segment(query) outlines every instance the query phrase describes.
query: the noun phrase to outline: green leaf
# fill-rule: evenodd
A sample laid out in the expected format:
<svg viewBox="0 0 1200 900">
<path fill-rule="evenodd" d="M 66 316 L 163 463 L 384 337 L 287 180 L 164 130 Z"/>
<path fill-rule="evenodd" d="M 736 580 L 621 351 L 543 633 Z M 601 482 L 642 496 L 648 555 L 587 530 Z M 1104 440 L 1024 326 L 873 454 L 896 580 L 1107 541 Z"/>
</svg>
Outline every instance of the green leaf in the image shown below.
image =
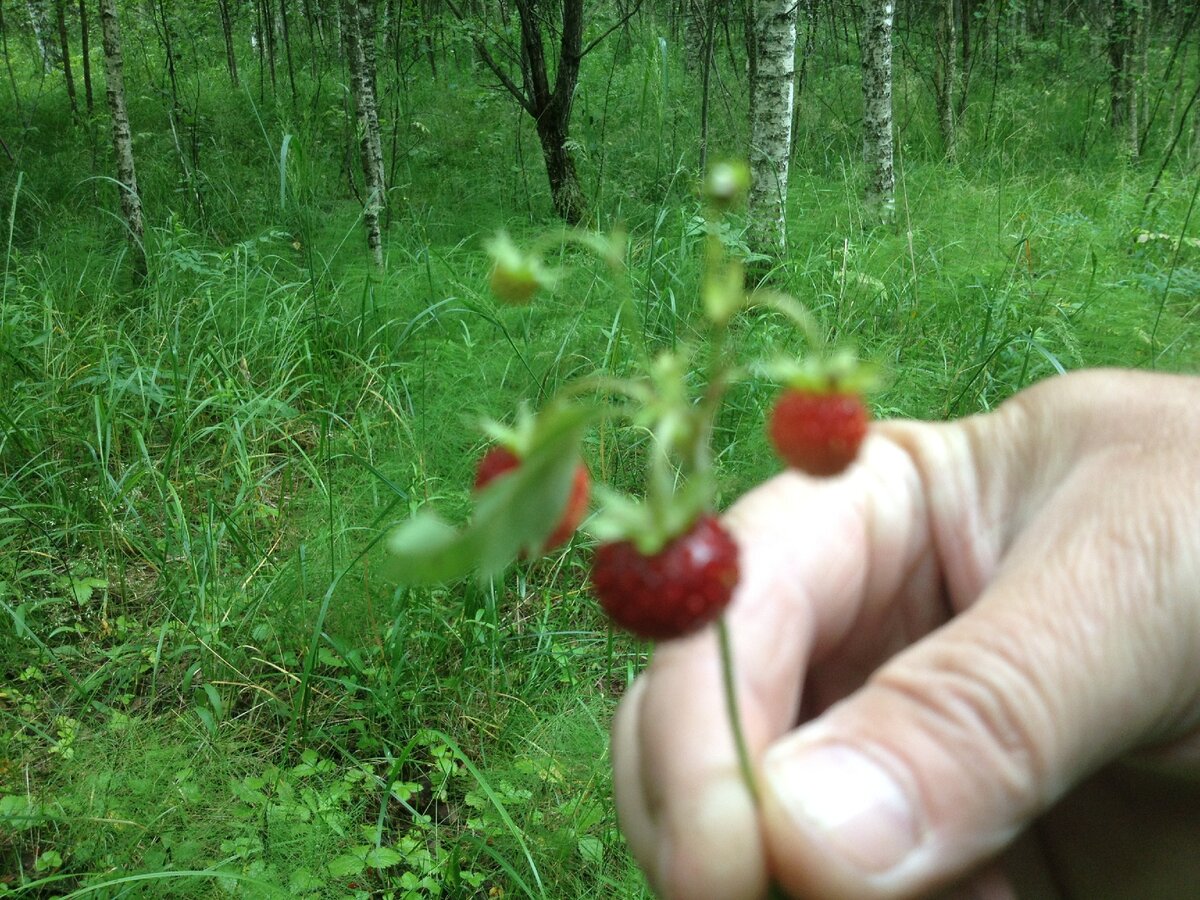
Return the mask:
<svg viewBox="0 0 1200 900">
<path fill-rule="evenodd" d="M 349 854 L 345 854 L 335 858 L 328 863 L 329 874 L 334 877 L 344 877 L 357 875 L 364 871 L 366 864 L 363 857 Z"/>
<path fill-rule="evenodd" d="M 599 838 L 592 836 L 585 836 L 580 838 L 577 845 L 578 851 L 583 859 L 589 863 L 595 865 L 599 865 L 603 863 L 604 855 L 604 847 L 603 843 Z"/>
<path fill-rule="evenodd" d="M 434 584 L 461 578 L 473 569 L 479 556 L 479 534 L 473 534 L 469 528 L 461 532 L 456 530 L 427 507 L 419 511 L 411 519 L 397 527 L 388 538 L 386 545 L 389 557 L 384 567 L 384 576 L 400 584 L 415 585 Z"/>
<path fill-rule="evenodd" d="M 482 581 L 497 575 L 522 553 L 537 553 L 556 524 L 568 498 L 579 458 L 579 446 L 585 429 L 597 414 L 596 408 L 584 405 L 557 405 L 538 414 L 527 456 L 516 470 L 491 482 L 478 496 L 474 516 L 469 524 L 458 531 L 430 510 L 425 508 L 390 534 L 386 543 L 389 559 L 384 568 L 385 575 L 400 584 L 425 585 L 454 580 L 474 571 Z"/>
<path fill-rule="evenodd" d="M 366 865 L 375 869 L 385 869 L 398 864 L 404 860 L 404 856 L 396 850 L 388 847 L 377 847 L 370 850 L 366 856 Z"/>
</svg>

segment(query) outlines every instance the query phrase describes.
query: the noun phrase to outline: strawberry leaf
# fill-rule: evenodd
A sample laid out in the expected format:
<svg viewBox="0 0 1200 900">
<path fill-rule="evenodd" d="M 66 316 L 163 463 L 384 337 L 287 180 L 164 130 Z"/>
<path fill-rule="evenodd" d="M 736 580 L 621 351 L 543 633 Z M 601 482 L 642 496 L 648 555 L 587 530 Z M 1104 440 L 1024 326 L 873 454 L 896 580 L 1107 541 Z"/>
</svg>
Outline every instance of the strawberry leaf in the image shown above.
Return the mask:
<svg viewBox="0 0 1200 900">
<path fill-rule="evenodd" d="M 398 583 L 408 585 L 426 585 L 459 579 L 471 572 L 479 557 L 478 536 L 469 530 L 458 531 L 430 509 L 423 509 L 406 522 L 396 527 L 389 536 L 386 543 L 389 556 L 384 568 L 384 576 Z"/>
<path fill-rule="evenodd" d="M 387 539 L 388 561 L 383 571 L 388 578 L 405 585 L 426 585 L 455 580 L 474 571 L 482 581 L 497 575 L 522 553 L 536 554 L 555 527 L 567 503 L 579 457 L 579 447 L 584 431 L 597 414 L 595 407 L 559 405 L 541 412 L 534 426 L 529 454 L 515 470 L 491 482 L 478 496 L 474 515 L 467 527 L 456 529 L 430 510 L 423 510 L 395 529 Z"/>
</svg>

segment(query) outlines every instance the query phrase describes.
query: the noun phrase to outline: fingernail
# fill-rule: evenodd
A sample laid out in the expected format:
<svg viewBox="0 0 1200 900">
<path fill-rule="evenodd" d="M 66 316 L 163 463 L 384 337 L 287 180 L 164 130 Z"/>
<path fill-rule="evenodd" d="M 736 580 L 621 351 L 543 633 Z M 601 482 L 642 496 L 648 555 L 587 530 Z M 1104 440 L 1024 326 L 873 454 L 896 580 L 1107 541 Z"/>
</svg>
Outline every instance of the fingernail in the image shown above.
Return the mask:
<svg viewBox="0 0 1200 900">
<path fill-rule="evenodd" d="M 824 744 L 797 750 L 781 750 L 768 757 L 764 769 L 774 795 L 799 826 L 816 837 L 831 851 L 841 856 L 847 864 L 870 874 L 880 874 L 896 867 L 917 847 L 921 839 L 921 830 L 908 795 L 891 773 L 863 753 L 846 745 Z"/>
</svg>

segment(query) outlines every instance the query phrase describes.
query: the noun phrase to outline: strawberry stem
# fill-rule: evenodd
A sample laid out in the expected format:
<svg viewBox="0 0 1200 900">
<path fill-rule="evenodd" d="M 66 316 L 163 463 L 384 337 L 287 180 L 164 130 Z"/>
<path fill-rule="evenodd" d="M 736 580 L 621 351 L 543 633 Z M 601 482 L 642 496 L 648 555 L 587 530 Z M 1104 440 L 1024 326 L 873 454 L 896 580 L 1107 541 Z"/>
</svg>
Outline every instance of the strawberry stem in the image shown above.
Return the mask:
<svg viewBox="0 0 1200 900">
<path fill-rule="evenodd" d="M 738 760 L 740 774 L 756 810 L 761 813 L 762 797 L 751 761 L 739 710 L 734 680 L 735 666 L 731 640 L 725 616 L 721 615 L 716 621 L 716 626 L 720 650 L 723 686 L 730 725 Z M 768 884 L 768 900 L 785 900 L 786 895 L 772 877 Z"/>
<path fill-rule="evenodd" d="M 756 808 L 761 810 L 761 795 L 751 762 L 740 715 L 734 680 L 735 666 L 730 636 L 725 616 L 721 615 L 716 622 L 717 633 L 719 643 L 723 685 L 727 709 L 741 776 Z"/>
</svg>

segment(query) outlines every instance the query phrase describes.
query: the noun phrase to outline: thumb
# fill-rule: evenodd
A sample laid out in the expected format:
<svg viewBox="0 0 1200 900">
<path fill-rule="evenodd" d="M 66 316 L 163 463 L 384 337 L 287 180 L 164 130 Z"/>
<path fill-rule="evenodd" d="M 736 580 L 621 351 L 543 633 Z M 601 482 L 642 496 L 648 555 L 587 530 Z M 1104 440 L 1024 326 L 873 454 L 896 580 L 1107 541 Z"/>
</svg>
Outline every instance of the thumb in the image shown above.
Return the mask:
<svg viewBox="0 0 1200 900">
<path fill-rule="evenodd" d="M 881 666 L 863 687 L 772 747 L 762 762 L 764 835 L 774 876 L 791 895 L 830 898 L 876 898 L 920 895 L 954 880 L 997 853 L 1028 823 L 1089 773 L 1137 746 L 1179 737 L 1196 722 L 1200 623 L 1193 583 L 1197 571 L 1194 529 L 1182 525 L 1177 482 L 1145 475 L 1153 467 L 1110 456 L 1069 473 L 1003 552 L 981 593 L 963 614 Z"/>
</svg>

